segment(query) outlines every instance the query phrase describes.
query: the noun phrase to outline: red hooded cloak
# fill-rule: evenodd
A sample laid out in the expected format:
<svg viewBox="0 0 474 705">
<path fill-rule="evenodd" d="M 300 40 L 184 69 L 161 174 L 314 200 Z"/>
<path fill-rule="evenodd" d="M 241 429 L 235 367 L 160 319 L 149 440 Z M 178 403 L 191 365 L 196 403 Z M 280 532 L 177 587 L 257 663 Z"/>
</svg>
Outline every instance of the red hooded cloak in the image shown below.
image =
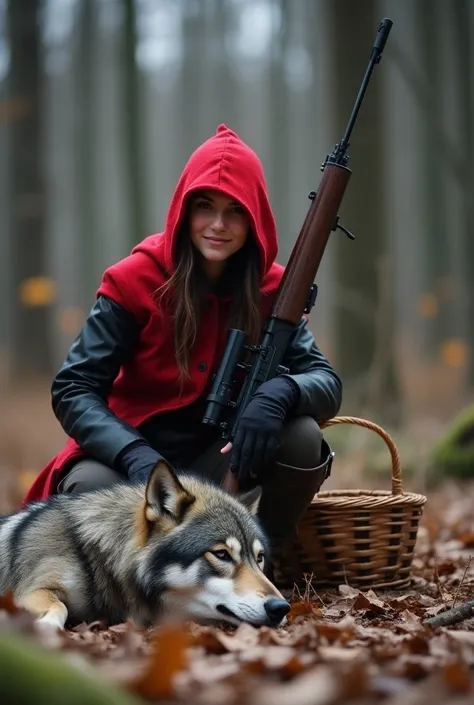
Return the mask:
<svg viewBox="0 0 474 705">
<path fill-rule="evenodd" d="M 208 315 L 204 316 L 192 354 L 190 368 L 190 379 L 180 388 L 174 345 L 172 321 L 159 307 L 154 294 L 173 270 L 173 254 L 176 237 L 185 211 L 187 196 L 194 190 L 215 189 L 242 203 L 250 215 L 252 231 L 260 251 L 261 263 L 262 318 L 267 317 L 283 272 L 283 267 L 275 263 L 278 247 L 275 222 L 269 201 L 263 167 L 257 156 L 235 132 L 220 124 L 215 134 L 201 145 L 190 157 L 177 183 L 169 205 L 164 232 L 148 236 L 134 248 L 129 256 L 108 268 L 104 273 L 96 295 L 106 295 L 133 314 L 141 326 L 140 341 L 133 355 L 123 363 L 108 398 L 109 407 L 119 418 L 136 427 L 157 413 L 176 409 L 192 403 L 204 392 L 217 365 L 226 339 L 226 323 L 229 301 L 212 295 L 208 297 Z M 64 447 L 37 476 L 25 498 L 25 503 L 43 499 L 54 493 L 63 470 L 70 461 L 85 454 L 74 440 L 70 437 Z"/>
</svg>

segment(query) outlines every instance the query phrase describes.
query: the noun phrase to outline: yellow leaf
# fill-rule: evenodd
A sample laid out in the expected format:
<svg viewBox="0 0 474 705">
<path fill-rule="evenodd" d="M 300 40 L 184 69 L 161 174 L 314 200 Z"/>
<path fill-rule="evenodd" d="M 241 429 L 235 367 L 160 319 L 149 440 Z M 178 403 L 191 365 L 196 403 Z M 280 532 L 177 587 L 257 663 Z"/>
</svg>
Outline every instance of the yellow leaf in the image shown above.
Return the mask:
<svg viewBox="0 0 474 705">
<path fill-rule="evenodd" d="M 461 339 L 448 339 L 443 343 L 441 350 L 441 357 L 446 366 L 458 368 L 463 366 L 466 364 L 468 355 L 468 349 L 466 344 Z"/>
<path fill-rule="evenodd" d="M 28 278 L 22 281 L 18 289 L 20 300 L 26 307 L 36 307 L 48 305 L 54 300 L 56 293 L 56 283 L 49 277 L 38 276 Z"/>
</svg>

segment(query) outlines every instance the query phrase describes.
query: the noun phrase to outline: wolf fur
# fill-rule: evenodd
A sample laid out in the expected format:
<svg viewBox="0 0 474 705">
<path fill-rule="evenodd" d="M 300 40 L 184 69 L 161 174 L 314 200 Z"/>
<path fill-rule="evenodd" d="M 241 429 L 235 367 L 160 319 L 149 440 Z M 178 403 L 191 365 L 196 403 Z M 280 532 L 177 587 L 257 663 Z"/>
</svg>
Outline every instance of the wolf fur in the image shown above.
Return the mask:
<svg viewBox="0 0 474 705">
<path fill-rule="evenodd" d="M 159 461 L 146 484 L 119 483 L 111 487 L 76 495 L 57 495 L 0 519 L 0 593 L 11 592 L 16 603 L 34 613 L 40 625 L 62 628 L 67 624 L 103 620 L 110 624 L 131 620 L 142 626 L 156 623 L 160 615 L 174 610 L 186 618 L 202 622 L 221 620 L 234 624 L 244 621 L 256 625 L 279 626 L 291 607 L 263 572 L 267 550 L 266 538 L 255 517 L 260 497 L 259 488 L 237 498 L 214 485 L 187 474 L 177 475 L 165 461 Z"/>
</svg>

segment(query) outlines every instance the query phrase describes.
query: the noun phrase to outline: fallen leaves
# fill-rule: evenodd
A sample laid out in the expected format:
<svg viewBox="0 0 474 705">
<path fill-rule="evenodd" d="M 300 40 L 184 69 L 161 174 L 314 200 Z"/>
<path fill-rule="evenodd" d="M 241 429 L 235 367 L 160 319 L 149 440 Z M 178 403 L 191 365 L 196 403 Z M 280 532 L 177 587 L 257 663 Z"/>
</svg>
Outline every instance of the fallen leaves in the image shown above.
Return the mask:
<svg viewBox="0 0 474 705">
<path fill-rule="evenodd" d="M 131 622 L 107 627 L 99 623 L 83 624 L 53 638 L 37 631 L 30 616 L 16 607 L 8 595 L 0 599 L 0 629 L 4 632 L 21 633 L 47 651 L 60 650 L 76 668 L 95 674 L 101 680 L 121 687 L 122 691 L 143 702 L 246 705 L 336 705 L 347 702 L 392 705 L 429 705 L 433 702 L 460 705 L 474 702 L 474 630 L 470 620 L 448 627 L 429 627 L 426 620 L 474 596 L 474 563 L 470 558 L 474 490 L 451 490 L 446 497 L 430 498 L 413 566 L 413 587 L 403 592 L 370 590 L 363 592 L 350 585 L 341 585 L 338 590 L 317 594 L 310 589 L 294 597 L 286 625 L 277 630 L 241 625 L 237 628 L 165 623 L 153 630 L 139 630 Z"/>
<path fill-rule="evenodd" d="M 470 676 L 466 665 L 458 662 L 453 662 L 444 666 L 442 670 L 442 677 L 445 684 L 451 693 L 459 693 L 466 694 L 472 692 L 472 686 Z"/>
<path fill-rule="evenodd" d="M 141 674 L 126 684 L 127 689 L 146 700 L 157 700 L 172 696 L 174 691 L 174 677 L 188 666 L 188 638 L 186 633 L 180 625 L 168 625 L 156 633 L 153 639 L 151 653 Z"/>
</svg>

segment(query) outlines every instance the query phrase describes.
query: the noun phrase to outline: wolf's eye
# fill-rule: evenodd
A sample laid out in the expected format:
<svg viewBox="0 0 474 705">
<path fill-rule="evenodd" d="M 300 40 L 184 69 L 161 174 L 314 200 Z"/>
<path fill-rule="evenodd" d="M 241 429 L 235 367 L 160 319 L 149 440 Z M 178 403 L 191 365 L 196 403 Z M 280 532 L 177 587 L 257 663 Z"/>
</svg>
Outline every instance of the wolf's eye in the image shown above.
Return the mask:
<svg viewBox="0 0 474 705">
<path fill-rule="evenodd" d="M 230 554 L 227 550 L 223 549 L 218 549 L 220 550 L 212 551 L 212 552 L 214 556 L 220 560 L 225 561 L 232 561 L 232 558 Z"/>
<path fill-rule="evenodd" d="M 261 552 L 259 552 L 256 559 L 257 560 L 257 564 L 260 564 L 264 562 L 264 555 L 263 551 Z"/>
</svg>

